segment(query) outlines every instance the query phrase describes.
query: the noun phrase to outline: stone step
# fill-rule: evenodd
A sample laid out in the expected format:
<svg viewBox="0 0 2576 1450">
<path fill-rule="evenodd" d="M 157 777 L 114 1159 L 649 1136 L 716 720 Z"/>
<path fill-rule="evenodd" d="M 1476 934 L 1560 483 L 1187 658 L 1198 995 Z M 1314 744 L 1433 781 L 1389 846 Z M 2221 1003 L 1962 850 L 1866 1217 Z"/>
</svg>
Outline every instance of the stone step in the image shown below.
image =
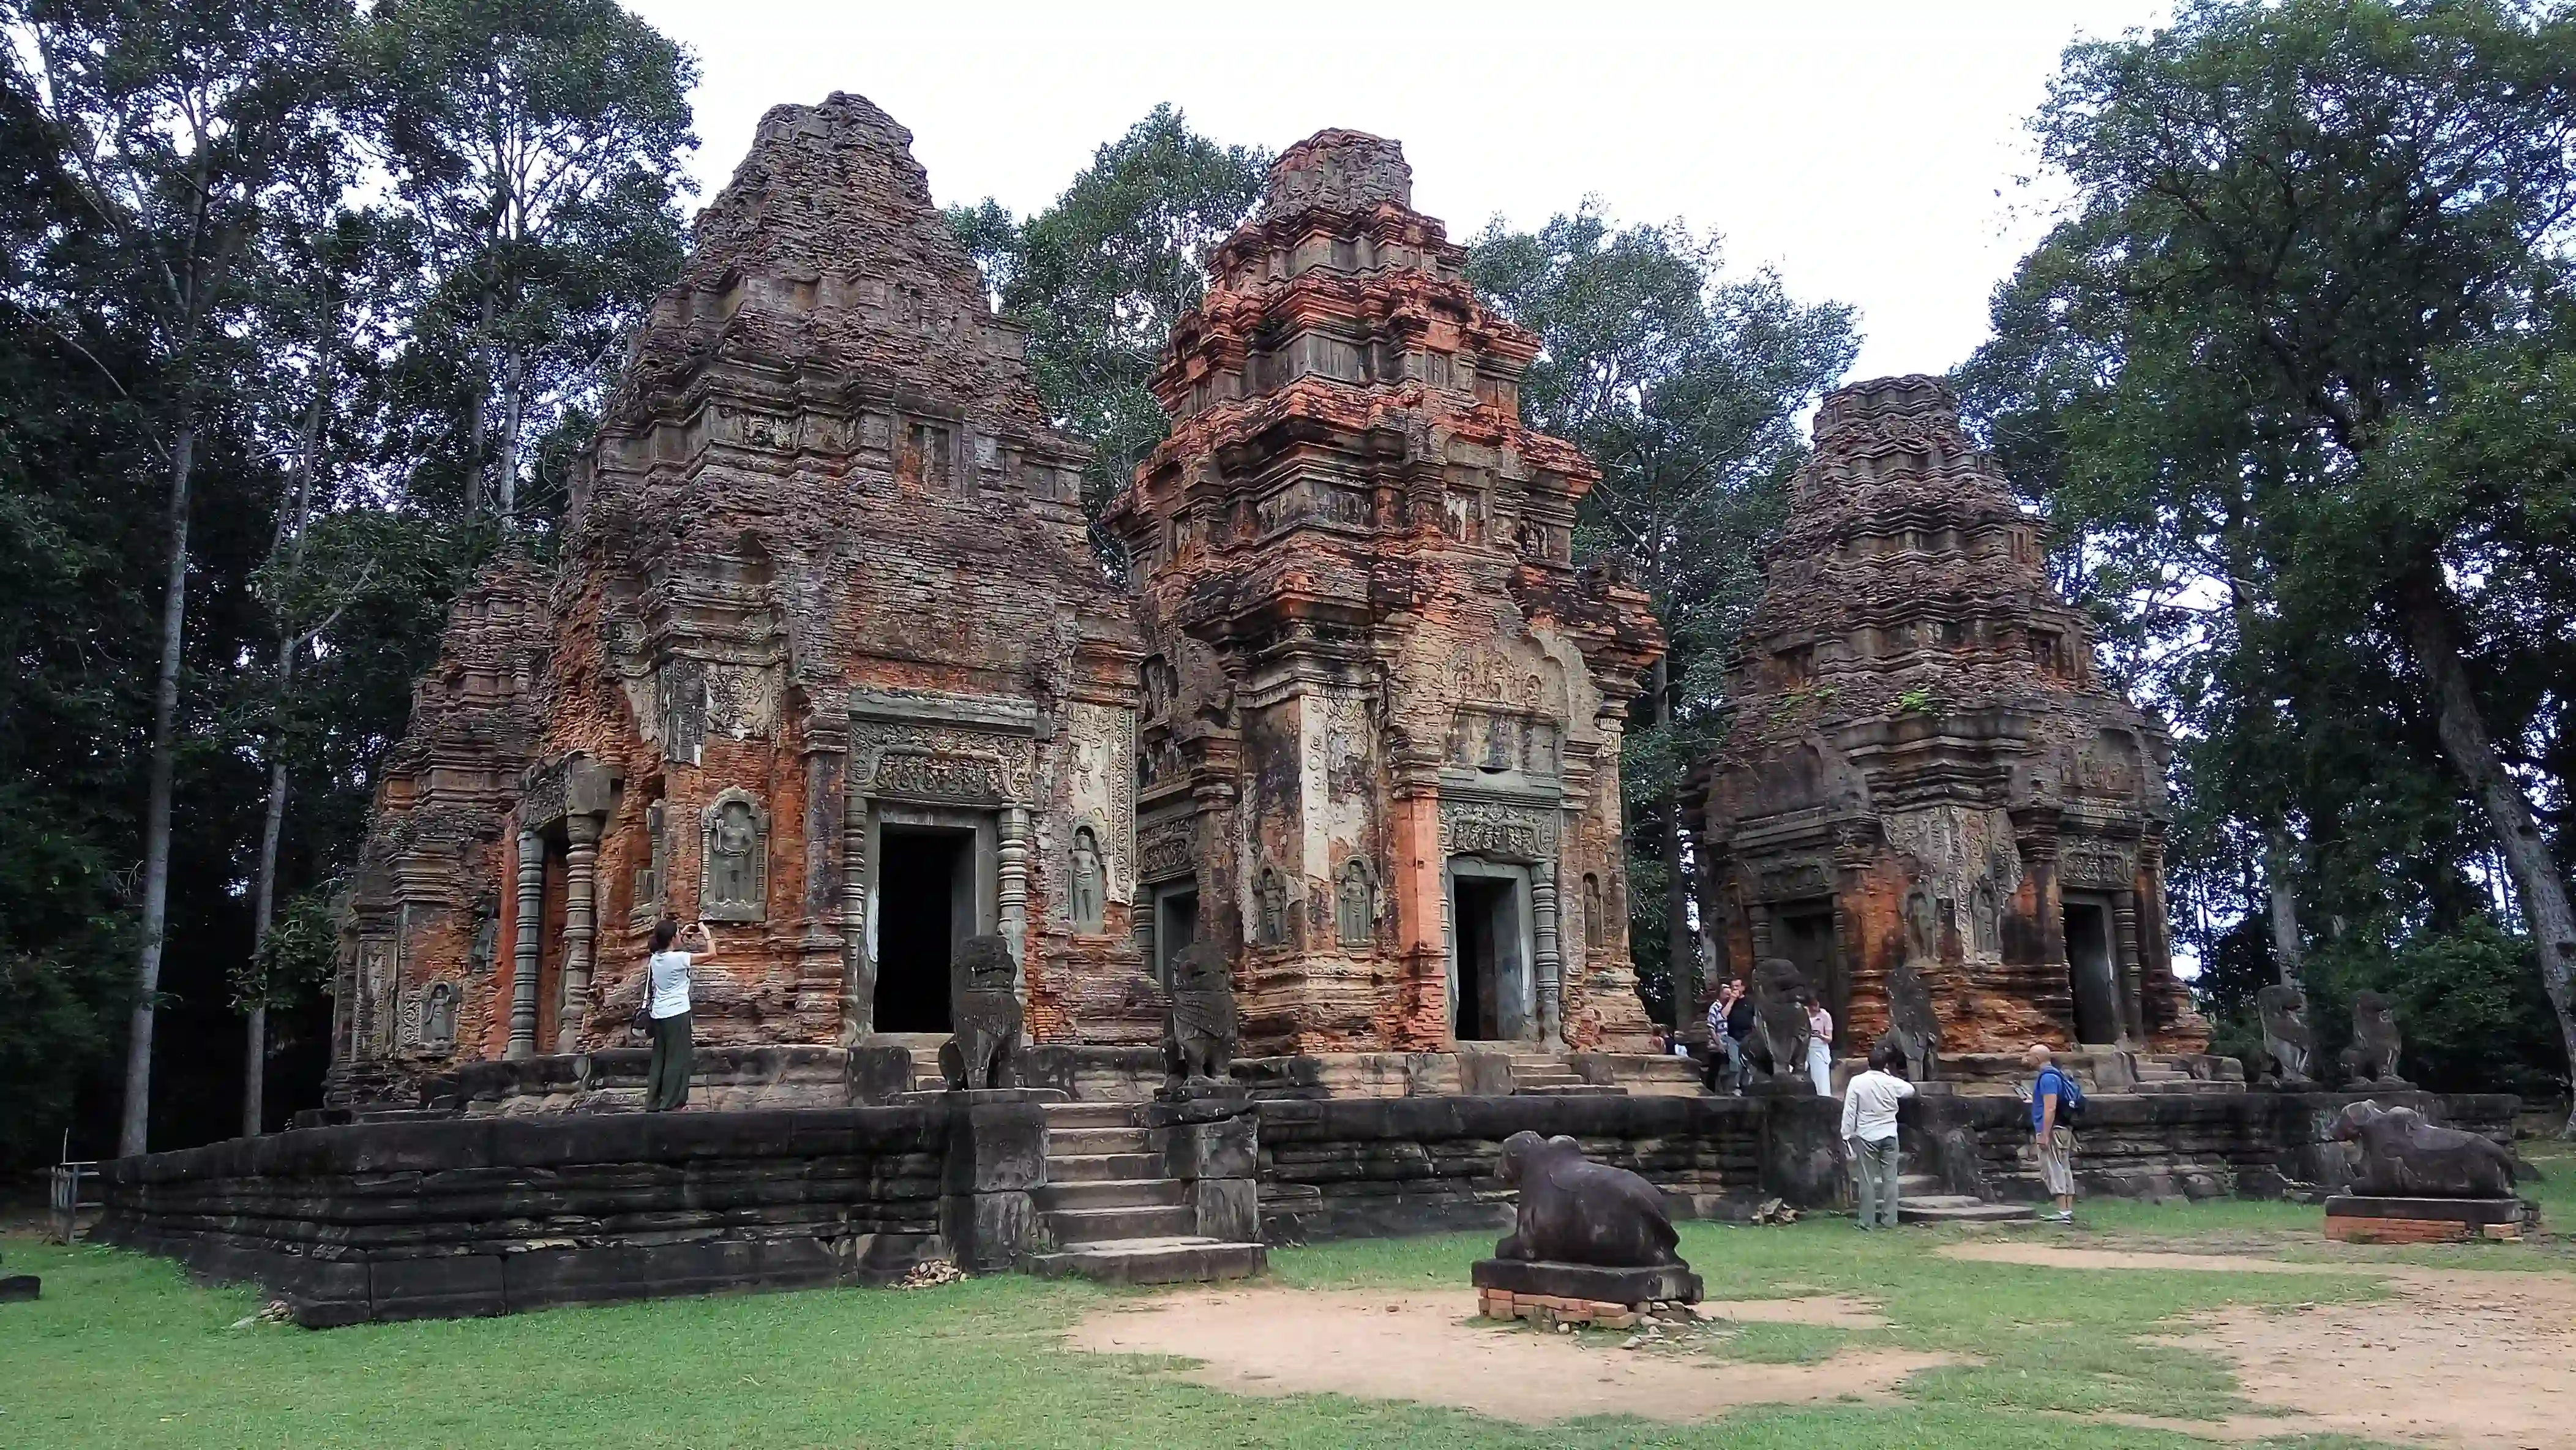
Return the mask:
<svg viewBox="0 0 2576 1450">
<path fill-rule="evenodd" d="M 1148 1153 L 1150 1146 L 1146 1130 L 1135 1127 L 1078 1127 L 1057 1129 L 1051 1125 L 1048 1137 L 1048 1157 L 1114 1154 L 1129 1155 Z"/>
<path fill-rule="evenodd" d="M 1050 1183 L 1066 1184 L 1155 1178 L 1163 1172 L 1163 1161 L 1155 1155 L 1142 1153 L 1082 1154 L 1059 1155 L 1051 1150 L 1047 1162 Z"/>
<path fill-rule="evenodd" d="M 1515 1092 L 1519 1095 L 1550 1096 L 1627 1096 L 1626 1088 L 1610 1084 L 1595 1084 L 1573 1080 L 1562 1083 L 1531 1084 L 1524 1082 L 1515 1082 Z"/>
<path fill-rule="evenodd" d="M 1137 1104 L 1105 1102 L 1064 1102 L 1046 1104 L 1043 1109 L 1051 1131 L 1079 1128 L 1120 1127 L 1137 1127 Z"/>
<path fill-rule="evenodd" d="M 1029 1271 L 1040 1277 L 1085 1277 L 1113 1283 L 1137 1285 L 1214 1282 L 1254 1277 L 1266 1270 L 1266 1247 L 1258 1243 L 1237 1243 L 1192 1236 L 1173 1236 L 1083 1244 L 1055 1252 L 1031 1256 Z"/>
<path fill-rule="evenodd" d="M 1185 1188 L 1177 1179 L 1153 1177 L 1132 1179 L 1050 1183 L 1035 1190 L 1034 1198 L 1039 1209 L 1046 1212 L 1143 1207 L 1168 1207 L 1183 1203 Z"/>
<path fill-rule="evenodd" d="M 1929 1173 L 1907 1172 L 1900 1174 L 1899 1183 L 1900 1192 L 1906 1198 L 1918 1198 L 1946 1194 L 1946 1188 L 1939 1178 Z"/>
<path fill-rule="evenodd" d="M 1936 1194 L 1920 1198 L 1900 1196 L 1899 1222 L 1936 1223 L 2026 1221 L 2033 1217 L 2035 1209 L 2027 1204 L 1989 1203 L 1963 1195 Z"/>
<path fill-rule="evenodd" d="M 1042 1212 L 1043 1221 L 1056 1243 L 1063 1245 L 1094 1243 L 1124 1239 L 1186 1237 L 1196 1226 L 1196 1211 L 1188 1205 L 1157 1205 L 1149 1206 L 1067 1209 Z"/>
</svg>

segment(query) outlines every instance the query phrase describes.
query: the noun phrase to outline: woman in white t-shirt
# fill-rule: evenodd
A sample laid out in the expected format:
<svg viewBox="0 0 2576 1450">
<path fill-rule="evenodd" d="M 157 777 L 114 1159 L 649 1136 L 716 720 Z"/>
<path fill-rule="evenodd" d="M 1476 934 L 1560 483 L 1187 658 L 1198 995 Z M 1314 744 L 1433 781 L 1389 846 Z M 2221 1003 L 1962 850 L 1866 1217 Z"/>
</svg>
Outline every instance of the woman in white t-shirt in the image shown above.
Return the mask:
<svg viewBox="0 0 2576 1450">
<path fill-rule="evenodd" d="M 676 918 L 666 916 L 654 928 L 648 967 L 647 997 L 651 1031 L 651 1056 L 647 1082 L 647 1111 L 677 1111 L 687 1104 L 694 1062 L 690 1015 L 691 971 L 693 963 L 714 961 L 715 949 L 711 934 L 702 922 L 685 929 L 696 934 L 696 951 L 675 950 L 683 928 Z"/>
</svg>

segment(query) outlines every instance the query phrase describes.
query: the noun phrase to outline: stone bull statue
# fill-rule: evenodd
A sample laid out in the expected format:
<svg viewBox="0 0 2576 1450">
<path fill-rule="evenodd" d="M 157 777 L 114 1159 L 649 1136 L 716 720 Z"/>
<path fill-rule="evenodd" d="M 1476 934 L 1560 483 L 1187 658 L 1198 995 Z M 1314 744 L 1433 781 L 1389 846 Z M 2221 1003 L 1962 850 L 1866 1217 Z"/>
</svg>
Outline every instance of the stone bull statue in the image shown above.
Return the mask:
<svg viewBox="0 0 2576 1450">
<path fill-rule="evenodd" d="M 2366 1197 L 2502 1199 L 2514 1196 L 2515 1162 L 2505 1149 L 2478 1134 L 2432 1125 L 2410 1107 L 2385 1108 L 2367 1101 L 2347 1104 L 2332 1123 L 2330 1138 L 2359 1145 L 2359 1162 L 2346 1193 Z"/>
<path fill-rule="evenodd" d="M 1515 1230 L 1495 1246 L 1496 1259 L 1553 1262 L 1612 1267 L 1653 1267 L 1683 1264 L 1676 1251 L 1678 1239 L 1660 1190 L 1633 1171 L 1588 1161 L 1573 1137 L 1547 1137 L 1525 1130 L 1513 1134 L 1501 1145 L 1501 1178 L 1519 1190 Z"/>
</svg>

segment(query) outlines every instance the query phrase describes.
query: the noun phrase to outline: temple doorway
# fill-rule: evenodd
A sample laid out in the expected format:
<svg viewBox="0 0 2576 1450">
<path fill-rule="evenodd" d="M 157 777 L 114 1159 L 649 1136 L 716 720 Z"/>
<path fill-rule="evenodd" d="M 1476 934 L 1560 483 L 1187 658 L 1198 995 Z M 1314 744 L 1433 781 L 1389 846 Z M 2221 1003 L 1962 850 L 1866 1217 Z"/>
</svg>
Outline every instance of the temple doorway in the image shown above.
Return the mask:
<svg viewBox="0 0 2576 1450">
<path fill-rule="evenodd" d="M 1528 897 L 1526 869 L 1461 857 L 1451 862 L 1451 994 L 1453 1039 L 1460 1042 L 1517 1040 L 1530 1035 Z"/>
<path fill-rule="evenodd" d="M 1198 932 L 1198 892 L 1193 882 L 1184 882 L 1179 885 L 1157 888 L 1153 896 L 1153 966 L 1157 980 L 1168 989 L 1172 979 L 1173 967 L 1183 951 L 1195 942 Z"/>
<path fill-rule="evenodd" d="M 975 932 L 975 833 L 968 828 L 886 826 L 882 831 L 878 886 L 879 910 L 874 1028 L 884 1033 L 930 1033 L 951 1031 L 949 971 L 957 945 Z"/>
<path fill-rule="evenodd" d="M 2120 1040 L 2119 988 L 2111 936 L 2111 916 L 2107 902 L 2068 895 L 2063 904 L 2064 935 L 2074 1013 L 2075 1036 L 2079 1045 L 2114 1045 Z"/>
<path fill-rule="evenodd" d="M 1847 1004 L 1830 901 L 1784 906 L 1774 918 L 1773 936 L 1775 951 L 1796 965 L 1802 977 L 1835 1020 L 1836 1035 L 1841 1036 Z"/>
</svg>

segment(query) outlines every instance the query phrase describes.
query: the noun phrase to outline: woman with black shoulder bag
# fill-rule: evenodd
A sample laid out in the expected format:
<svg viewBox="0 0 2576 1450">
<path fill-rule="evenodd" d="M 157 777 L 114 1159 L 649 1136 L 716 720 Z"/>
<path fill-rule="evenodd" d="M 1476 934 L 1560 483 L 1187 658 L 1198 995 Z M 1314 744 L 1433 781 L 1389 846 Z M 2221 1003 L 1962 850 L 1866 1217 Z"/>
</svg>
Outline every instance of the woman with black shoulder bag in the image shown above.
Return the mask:
<svg viewBox="0 0 2576 1450">
<path fill-rule="evenodd" d="M 638 1013 L 637 1026 L 650 1033 L 651 1053 L 646 1096 L 647 1112 L 676 1111 L 686 1106 L 690 1089 L 694 1062 L 690 1012 L 692 965 L 716 959 L 712 934 L 701 921 L 684 929 L 675 917 L 665 916 L 653 929 L 645 1006 Z M 695 951 L 676 950 L 684 930 L 695 933 Z"/>
</svg>

